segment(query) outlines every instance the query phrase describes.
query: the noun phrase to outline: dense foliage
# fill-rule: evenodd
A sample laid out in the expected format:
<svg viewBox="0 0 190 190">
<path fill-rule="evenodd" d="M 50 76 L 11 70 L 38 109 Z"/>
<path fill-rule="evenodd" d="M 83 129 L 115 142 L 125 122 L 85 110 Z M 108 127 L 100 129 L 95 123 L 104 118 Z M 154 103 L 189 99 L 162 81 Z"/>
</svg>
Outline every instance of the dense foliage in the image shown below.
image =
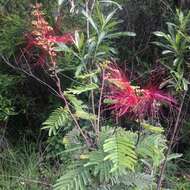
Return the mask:
<svg viewBox="0 0 190 190">
<path fill-rule="evenodd" d="M 68 0 L 49 1 L 11 0 L 5 2 L 0 0 L 0 58 L 1 62 L 0 83 L 0 189 L 24 189 L 32 190 L 43 189 L 66 190 L 155 190 L 167 189 L 186 190 L 190 189 L 189 168 L 190 151 L 189 146 L 189 86 L 189 60 L 190 38 L 189 33 L 190 15 L 187 1 L 178 2 L 167 0 L 160 1 L 100 0 Z"/>
</svg>

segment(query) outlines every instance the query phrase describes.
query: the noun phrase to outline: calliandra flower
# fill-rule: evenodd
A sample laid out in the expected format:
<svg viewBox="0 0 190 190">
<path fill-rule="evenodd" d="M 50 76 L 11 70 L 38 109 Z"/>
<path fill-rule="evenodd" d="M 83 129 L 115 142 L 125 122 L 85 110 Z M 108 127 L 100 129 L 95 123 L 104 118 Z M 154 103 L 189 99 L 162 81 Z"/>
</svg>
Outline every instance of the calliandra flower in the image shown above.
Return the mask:
<svg viewBox="0 0 190 190">
<path fill-rule="evenodd" d="M 32 15 L 34 19 L 32 22 L 32 31 L 28 33 L 25 35 L 28 42 L 24 52 L 29 52 L 27 51 L 34 47 L 38 47 L 41 51 L 37 63 L 41 64 L 41 65 L 45 63 L 45 59 L 49 56 L 51 58 L 51 62 L 54 66 L 56 63 L 55 58 L 57 54 L 54 49 L 55 44 L 58 43 L 73 44 L 74 42 L 74 35 L 71 33 L 66 33 L 61 36 L 56 36 L 54 30 L 45 19 L 44 17 L 44 13 L 40 10 L 42 6 L 41 4 L 37 3 L 33 7 Z"/>
<path fill-rule="evenodd" d="M 139 102 L 137 108 L 138 106 L 138 113 L 140 118 L 146 116 L 155 116 L 157 112 L 158 111 L 161 104 L 166 104 L 171 107 L 174 107 L 176 104 L 176 100 L 175 102 L 174 98 L 167 94 L 166 94 L 154 87 L 150 87 L 147 89 L 139 89 L 140 96 L 139 97 Z M 138 92 L 137 93 L 138 95 Z"/>
<path fill-rule="evenodd" d="M 124 114 L 128 114 L 130 116 L 143 119 L 147 116 L 152 115 L 154 115 L 158 109 L 161 103 L 167 104 L 171 106 L 172 106 L 176 103 L 174 99 L 170 96 L 162 92 L 154 87 L 145 88 L 135 87 L 137 86 L 132 86 L 127 78 L 123 73 L 122 71 L 118 69 L 115 65 L 109 65 L 106 73 L 105 78 L 109 83 L 108 93 L 109 93 L 105 98 L 110 100 L 111 104 L 108 109 L 114 110 L 118 117 L 120 117 L 124 115 Z"/>
<path fill-rule="evenodd" d="M 112 84 L 113 84 L 112 87 L 116 87 L 120 89 L 126 90 L 128 94 L 129 93 L 134 93 L 134 90 L 130 84 L 129 80 L 127 78 L 121 70 L 115 65 L 109 65 L 111 66 L 107 67 L 107 71 L 104 79 L 109 81 L 111 85 Z"/>
</svg>

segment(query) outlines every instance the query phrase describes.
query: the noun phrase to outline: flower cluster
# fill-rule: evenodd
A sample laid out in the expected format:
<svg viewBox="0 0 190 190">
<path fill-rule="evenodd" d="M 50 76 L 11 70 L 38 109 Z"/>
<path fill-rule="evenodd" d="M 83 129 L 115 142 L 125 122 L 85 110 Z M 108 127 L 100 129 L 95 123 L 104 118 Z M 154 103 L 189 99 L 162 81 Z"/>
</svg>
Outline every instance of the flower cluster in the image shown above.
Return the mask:
<svg viewBox="0 0 190 190">
<path fill-rule="evenodd" d="M 110 65 L 107 67 L 107 71 L 105 76 L 105 80 L 108 80 L 110 85 L 109 86 L 109 93 L 106 97 L 111 103 L 111 107 L 110 105 L 109 109 L 115 110 L 116 113 L 118 117 L 119 117 L 125 114 L 141 119 L 143 119 L 147 116 L 151 115 L 155 115 L 159 107 L 160 103 L 165 103 L 171 106 L 175 104 L 176 104 L 175 100 L 170 96 L 162 92 L 155 87 L 154 86 L 147 88 L 141 88 L 136 86 L 132 86 L 127 78 L 123 73 L 118 67 L 114 65 Z"/>
<path fill-rule="evenodd" d="M 56 63 L 55 61 L 56 53 L 54 49 L 55 43 L 59 42 L 67 44 L 72 44 L 74 43 L 74 39 L 73 34 L 69 33 L 66 33 L 62 36 L 56 36 L 54 30 L 45 19 L 44 17 L 44 13 L 40 10 L 42 5 L 38 3 L 35 3 L 37 4 L 33 6 L 32 17 L 33 15 L 34 19 L 32 22 L 32 30 L 30 33 L 26 34 L 26 36 L 28 43 L 26 48 L 25 48 L 27 51 L 33 47 L 38 47 L 41 51 L 38 62 L 40 64 L 44 64 L 45 60 L 46 57 L 49 56 L 51 57 L 51 62 L 54 66 Z"/>
</svg>

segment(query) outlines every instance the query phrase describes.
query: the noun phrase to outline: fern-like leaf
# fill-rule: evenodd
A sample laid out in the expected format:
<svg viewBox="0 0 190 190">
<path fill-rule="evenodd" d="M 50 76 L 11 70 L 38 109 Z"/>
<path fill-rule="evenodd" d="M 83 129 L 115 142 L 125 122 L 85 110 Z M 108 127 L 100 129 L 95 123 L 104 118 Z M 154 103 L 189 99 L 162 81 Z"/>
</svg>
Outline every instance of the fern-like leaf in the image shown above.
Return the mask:
<svg viewBox="0 0 190 190">
<path fill-rule="evenodd" d="M 144 173 L 132 172 L 127 172 L 126 170 L 125 174 L 122 175 L 116 178 L 115 183 L 101 184 L 98 188 L 97 186 L 96 190 L 135 190 L 146 190 L 153 189 L 151 188 L 155 185 L 154 180 L 154 178 L 153 177 L 149 175 Z"/>
<path fill-rule="evenodd" d="M 69 119 L 67 110 L 65 108 L 61 107 L 60 107 L 56 109 L 43 124 L 44 127 L 41 129 L 49 129 L 49 136 L 54 135 L 56 135 L 57 130 L 61 127 L 63 127 L 63 126 L 68 124 Z"/>
<path fill-rule="evenodd" d="M 120 177 L 118 181 L 119 181 L 119 183 L 124 185 L 128 187 L 135 187 L 139 190 L 151 189 L 151 186 L 155 185 L 154 184 L 154 179 L 151 175 L 143 173 L 135 172 L 126 172 L 126 174 Z"/>
<path fill-rule="evenodd" d="M 135 146 L 134 142 L 131 137 L 132 133 L 121 130 L 122 131 L 117 131 L 112 137 L 106 140 L 103 146 L 105 152 L 109 154 L 103 159 L 107 160 L 111 160 L 112 161 L 114 165 L 110 172 L 113 172 L 119 169 L 127 168 L 133 170 L 136 163 L 137 157 L 135 151 Z"/>
<path fill-rule="evenodd" d="M 54 190 L 87 190 L 88 185 L 91 183 L 91 176 L 89 171 L 87 167 L 83 167 L 83 162 L 79 161 L 72 164 L 70 165 L 65 172 L 65 174 L 59 178 L 54 186 Z"/>
<path fill-rule="evenodd" d="M 92 71 L 89 73 L 88 73 L 81 75 L 77 76 L 78 79 L 84 79 L 82 80 L 86 79 L 97 76 L 97 74 L 98 74 L 102 71 L 99 69 Z"/>
<path fill-rule="evenodd" d="M 87 85 L 83 86 L 85 85 L 81 86 L 77 86 L 71 89 L 70 87 L 67 91 L 67 93 L 76 94 L 77 95 L 82 93 L 85 92 L 97 89 L 98 87 L 99 86 L 94 83 L 92 83 Z"/>
<path fill-rule="evenodd" d="M 83 143 L 82 142 L 80 136 L 80 132 L 75 128 L 74 128 L 66 134 L 63 139 L 63 144 L 65 145 L 65 149 L 64 151 L 59 153 L 60 155 L 64 156 L 68 156 L 70 155 L 72 160 L 78 159 L 80 154 L 82 154 L 84 150 L 88 149 L 87 148 L 85 144 Z"/>
<path fill-rule="evenodd" d="M 76 98 L 78 97 L 74 96 L 76 95 L 70 94 L 66 92 L 65 94 L 68 99 L 74 107 L 75 111 L 75 116 L 82 119 L 87 120 L 94 120 L 96 119 L 96 115 L 93 114 L 86 111 L 84 111 L 88 108 L 87 105 L 84 104 L 83 101 L 82 101 Z"/>
<path fill-rule="evenodd" d="M 97 178 L 100 183 L 107 183 L 111 180 L 112 176 L 112 174 L 110 174 L 110 170 L 111 170 L 113 165 L 111 161 L 109 160 L 104 160 L 105 155 L 107 155 L 102 151 L 104 150 L 98 150 L 96 151 L 90 152 L 89 157 L 89 161 L 83 166 L 88 167 L 90 166 L 92 169 L 92 175 Z"/>
<path fill-rule="evenodd" d="M 148 131 L 155 133 L 163 133 L 164 131 L 165 130 L 161 127 L 154 126 L 150 124 L 143 122 L 142 121 L 141 126 Z"/>
<path fill-rule="evenodd" d="M 142 136 L 139 141 L 138 145 L 136 149 L 136 151 L 141 157 L 146 159 L 150 159 L 154 166 L 159 166 L 161 162 L 164 158 L 164 150 L 167 148 L 166 144 L 166 140 L 164 136 L 160 134 L 150 134 L 148 135 Z"/>
</svg>

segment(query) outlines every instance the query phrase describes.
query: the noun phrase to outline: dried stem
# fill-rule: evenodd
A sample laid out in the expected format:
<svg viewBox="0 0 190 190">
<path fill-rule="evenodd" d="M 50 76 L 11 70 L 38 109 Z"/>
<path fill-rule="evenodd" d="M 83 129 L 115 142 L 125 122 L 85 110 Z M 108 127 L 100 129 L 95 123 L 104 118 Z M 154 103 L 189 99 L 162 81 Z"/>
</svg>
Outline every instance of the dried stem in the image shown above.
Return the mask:
<svg viewBox="0 0 190 190">
<path fill-rule="evenodd" d="M 6 177 L 12 178 L 19 179 L 17 180 L 22 180 L 24 184 L 25 183 L 32 183 L 44 185 L 49 187 L 53 187 L 53 185 L 52 184 L 41 181 L 31 179 L 22 177 L 20 175 L 19 177 L 17 176 L 7 175 L 9 176 L 5 175 L 0 175 L 0 177 L 4 177 L 8 178 Z"/>
<path fill-rule="evenodd" d="M 100 121 L 101 109 L 102 101 L 103 93 L 105 82 L 105 71 L 103 68 L 102 75 L 102 83 L 100 93 L 99 102 L 98 111 L 97 124 L 97 128 L 96 132 L 97 138 L 98 138 L 100 130 Z"/>
<path fill-rule="evenodd" d="M 165 171 L 167 160 L 168 157 L 171 151 L 174 139 L 175 139 L 176 133 L 177 130 L 180 122 L 180 118 L 181 116 L 182 110 L 184 103 L 185 98 L 187 93 L 187 91 L 185 91 L 182 98 L 182 103 L 181 101 L 180 107 L 178 111 L 178 113 L 174 127 L 174 131 L 173 132 L 169 143 L 168 150 L 167 150 L 164 162 L 161 168 L 159 179 L 158 178 L 157 190 L 160 190 L 161 189 L 162 181 L 163 176 Z"/>
<path fill-rule="evenodd" d="M 95 3 L 95 0 L 86 0 L 85 3 L 85 5 L 86 13 L 91 16 Z M 91 90 L 91 97 L 92 111 L 95 116 L 96 114 L 95 105 L 95 101 L 94 90 Z M 87 39 L 91 38 L 90 37 L 90 24 L 88 18 L 86 22 L 86 27 Z M 93 122 L 92 120 L 92 125 L 96 133 L 97 131 L 97 124 L 95 119 Z M 92 80 L 91 78 L 91 82 L 92 84 Z"/>
<path fill-rule="evenodd" d="M 66 98 L 65 97 L 63 91 L 61 87 L 61 83 L 59 78 L 55 70 L 54 76 L 56 81 L 56 85 L 58 89 L 59 95 L 60 93 L 60 98 L 64 101 L 65 105 L 65 107 L 66 107 L 74 122 L 77 128 L 83 137 L 86 142 L 86 144 L 90 147 L 91 144 L 85 135 L 80 126 L 76 118 L 70 109 Z"/>
<path fill-rule="evenodd" d="M 91 101 L 92 107 L 92 111 L 94 115 L 96 114 L 95 109 L 95 101 L 94 90 L 91 90 Z M 94 124 L 93 124 L 95 128 L 95 132 L 96 130 L 96 120 L 94 120 Z M 92 84 L 92 80 L 91 78 L 91 82 Z"/>
<path fill-rule="evenodd" d="M 66 107 L 74 122 L 77 128 L 83 137 L 86 142 L 87 146 L 89 146 L 89 148 L 91 144 L 85 135 L 80 126 L 76 118 L 70 109 L 68 102 L 64 95 L 64 93 L 61 86 L 61 82 L 59 77 L 56 71 L 55 66 L 54 68 L 54 75 L 56 82 L 56 86 L 57 86 L 60 97 L 63 101 L 65 103 L 65 107 Z M 51 56 L 51 62 L 54 63 L 53 59 L 52 58 Z"/>
<path fill-rule="evenodd" d="M 80 126 L 76 118 L 71 111 L 69 107 L 69 105 L 67 101 L 61 88 L 61 83 L 59 78 L 55 70 L 54 72 L 54 76 L 56 81 L 56 85 L 58 89 L 58 91 L 51 86 L 34 75 L 31 71 L 32 70 L 28 70 L 31 72 L 28 72 L 25 70 L 19 67 L 17 67 L 13 65 L 3 56 L 1 56 L 2 58 L 5 62 L 5 63 L 14 69 L 24 73 L 25 74 L 33 78 L 39 82 L 41 84 L 49 88 L 53 94 L 63 100 L 67 109 L 73 120 L 77 128 L 83 137 L 88 147 L 89 145 L 89 148 L 91 144 L 90 142 L 85 135 Z M 27 63 L 27 60 L 26 61 Z"/>
<path fill-rule="evenodd" d="M 51 86 L 37 77 L 31 72 L 27 72 L 27 71 L 21 68 L 17 67 L 13 65 L 3 56 L 1 56 L 3 60 L 4 60 L 6 64 L 13 68 L 13 69 L 18 71 L 21 72 L 22 72 L 28 76 L 31 77 L 36 80 L 41 84 L 47 87 L 52 93 L 54 95 L 58 97 L 60 97 L 59 93 Z"/>
<path fill-rule="evenodd" d="M 89 21 L 87 18 L 86 24 L 87 36 L 88 40 L 90 36 L 89 32 L 90 24 L 89 26 Z M 86 0 L 85 5 L 87 15 L 88 13 L 89 15 L 89 0 Z"/>
</svg>

